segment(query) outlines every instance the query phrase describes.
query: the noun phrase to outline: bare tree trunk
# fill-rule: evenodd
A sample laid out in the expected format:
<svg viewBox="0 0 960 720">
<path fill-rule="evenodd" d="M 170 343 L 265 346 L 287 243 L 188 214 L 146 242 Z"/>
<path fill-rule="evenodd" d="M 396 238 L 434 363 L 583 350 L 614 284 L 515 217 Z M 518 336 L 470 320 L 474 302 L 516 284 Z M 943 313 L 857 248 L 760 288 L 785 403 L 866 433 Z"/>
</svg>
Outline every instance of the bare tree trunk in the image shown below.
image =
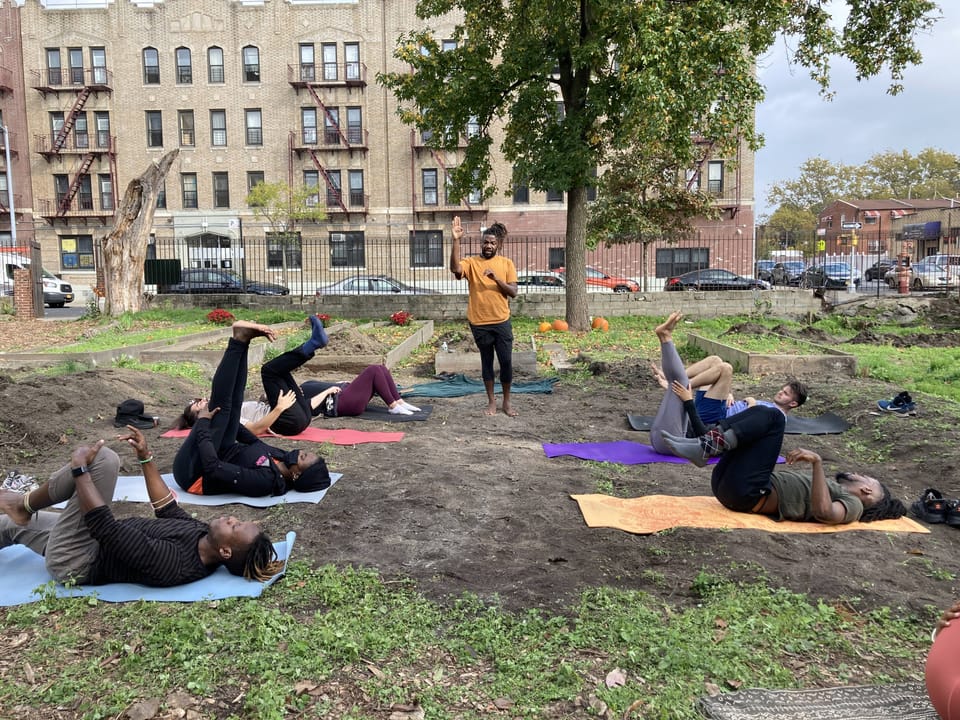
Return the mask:
<svg viewBox="0 0 960 720">
<path fill-rule="evenodd" d="M 586 187 L 572 188 L 568 194 L 567 222 L 565 248 L 566 306 L 566 320 L 571 331 L 583 332 L 590 329 L 585 265 L 586 223 L 587 216 Z"/>
<path fill-rule="evenodd" d="M 105 313 L 114 316 L 127 312 L 136 312 L 141 309 L 143 297 L 144 267 L 148 242 L 156 207 L 157 198 L 168 170 L 179 153 L 179 149 L 174 149 L 148 167 L 141 176 L 130 181 L 117 211 L 114 227 L 102 240 L 105 289 Z"/>
</svg>

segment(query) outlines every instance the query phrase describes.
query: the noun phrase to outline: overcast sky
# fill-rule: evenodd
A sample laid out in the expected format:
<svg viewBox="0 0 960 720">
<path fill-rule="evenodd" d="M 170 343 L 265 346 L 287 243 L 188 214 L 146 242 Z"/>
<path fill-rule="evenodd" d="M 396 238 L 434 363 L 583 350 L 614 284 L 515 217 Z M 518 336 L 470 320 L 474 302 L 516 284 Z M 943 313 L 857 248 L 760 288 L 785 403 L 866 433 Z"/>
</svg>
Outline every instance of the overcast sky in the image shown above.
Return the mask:
<svg viewBox="0 0 960 720">
<path fill-rule="evenodd" d="M 767 205 L 767 191 L 774 182 L 798 178 L 800 165 L 809 158 L 819 156 L 836 163 L 859 165 L 878 152 L 906 150 L 914 154 L 928 146 L 960 155 L 960 71 L 956 68 L 960 54 L 960 1 L 940 0 L 943 16 L 930 33 L 919 36 L 917 44 L 924 57 L 923 64 L 905 70 L 903 92 L 895 97 L 888 94 L 889 76 L 883 76 L 858 84 L 848 62 L 835 61 L 832 73 L 832 88 L 837 92 L 832 102 L 821 99 L 817 86 L 804 69 L 788 65 L 783 43 L 777 45 L 758 63 L 758 74 L 766 89 L 766 99 L 757 109 L 757 128 L 765 137 L 765 147 L 756 154 L 755 190 L 758 218 L 776 209 Z"/>
</svg>

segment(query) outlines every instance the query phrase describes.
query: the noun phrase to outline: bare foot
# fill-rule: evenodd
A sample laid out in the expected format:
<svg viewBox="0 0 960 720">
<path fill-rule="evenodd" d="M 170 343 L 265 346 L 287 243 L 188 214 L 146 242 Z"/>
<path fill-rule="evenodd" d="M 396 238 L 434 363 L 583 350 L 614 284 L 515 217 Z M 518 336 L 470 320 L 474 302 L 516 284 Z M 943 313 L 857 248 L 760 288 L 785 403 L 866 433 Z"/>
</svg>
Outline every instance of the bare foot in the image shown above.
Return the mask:
<svg viewBox="0 0 960 720">
<path fill-rule="evenodd" d="M 24 526 L 29 523 L 31 516 L 26 510 L 23 505 L 23 494 L 8 490 L 4 490 L 0 492 L 0 511 L 7 515 L 17 525 Z"/>
<path fill-rule="evenodd" d="M 516 417 L 519 415 L 518 411 L 511 409 L 513 408 L 505 403 L 503 407 L 503 412 L 509 417 Z"/>
<path fill-rule="evenodd" d="M 497 412 L 497 407 L 495 399 L 489 403 L 484 413 L 485 416 L 494 416 Z"/>
<path fill-rule="evenodd" d="M 275 340 L 276 335 L 274 330 L 266 325 L 255 323 L 248 321 L 237 321 L 232 325 L 234 339 L 243 342 L 249 343 L 253 338 L 261 336 L 268 338 L 271 342 Z"/>
<path fill-rule="evenodd" d="M 662 389 L 666 390 L 669 386 L 668 382 L 660 367 L 651 361 L 650 366 L 655 378 Z"/>
<path fill-rule="evenodd" d="M 661 343 L 672 341 L 672 332 L 682 317 L 682 313 L 675 311 L 669 315 L 667 319 L 660 325 L 655 328 L 655 331 Z"/>
</svg>

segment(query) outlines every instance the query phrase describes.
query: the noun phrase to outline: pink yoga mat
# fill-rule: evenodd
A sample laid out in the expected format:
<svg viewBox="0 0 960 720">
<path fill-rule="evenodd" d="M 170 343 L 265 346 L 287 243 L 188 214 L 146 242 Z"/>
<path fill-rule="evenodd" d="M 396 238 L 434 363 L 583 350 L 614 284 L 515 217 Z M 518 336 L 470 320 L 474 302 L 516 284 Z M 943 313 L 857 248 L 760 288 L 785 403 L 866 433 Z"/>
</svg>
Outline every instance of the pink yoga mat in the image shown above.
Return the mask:
<svg viewBox="0 0 960 720">
<path fill-rule="evenodd" d="M 404 436 L 404 432 L 373 432 L 348 429 L 336 429 L 330 430 L 310 426 L 296 436 L 286 436 L 264 435 L 265 438 L 276 437 L 291 440 L 297 440 L 317 442 L 329 442 L 336 445 L 350 445 L 368 443 L 374 443 L 399 442 Z M 177 430 L 171 429 L 160 436 L 166 438 L 186 437 L 189 433 L 189 429 Z"/>
</svg>

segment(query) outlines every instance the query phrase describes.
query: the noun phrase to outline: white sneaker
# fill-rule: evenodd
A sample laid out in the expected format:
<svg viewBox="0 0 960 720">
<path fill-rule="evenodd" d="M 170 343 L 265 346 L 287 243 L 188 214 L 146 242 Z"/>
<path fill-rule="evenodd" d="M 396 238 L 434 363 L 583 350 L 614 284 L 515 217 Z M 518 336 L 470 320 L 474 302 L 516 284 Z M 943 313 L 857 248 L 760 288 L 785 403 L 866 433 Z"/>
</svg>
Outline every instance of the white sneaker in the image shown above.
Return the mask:
<svg viewBox="0 0 960 720">
<path fill-rule="evenodd" d="M 388 412 L 391 414 L 400 415 L 412 415 L 414 412 L 401 405 L 397 405 L 392 408 L 388 408 Z"/>
<path fill-rule="evenodd" d="M 404 407 L 413 412 L 421 412 L 421 408 L 413 405 L 401 399 L 400 403 Z"/>
</svg>

